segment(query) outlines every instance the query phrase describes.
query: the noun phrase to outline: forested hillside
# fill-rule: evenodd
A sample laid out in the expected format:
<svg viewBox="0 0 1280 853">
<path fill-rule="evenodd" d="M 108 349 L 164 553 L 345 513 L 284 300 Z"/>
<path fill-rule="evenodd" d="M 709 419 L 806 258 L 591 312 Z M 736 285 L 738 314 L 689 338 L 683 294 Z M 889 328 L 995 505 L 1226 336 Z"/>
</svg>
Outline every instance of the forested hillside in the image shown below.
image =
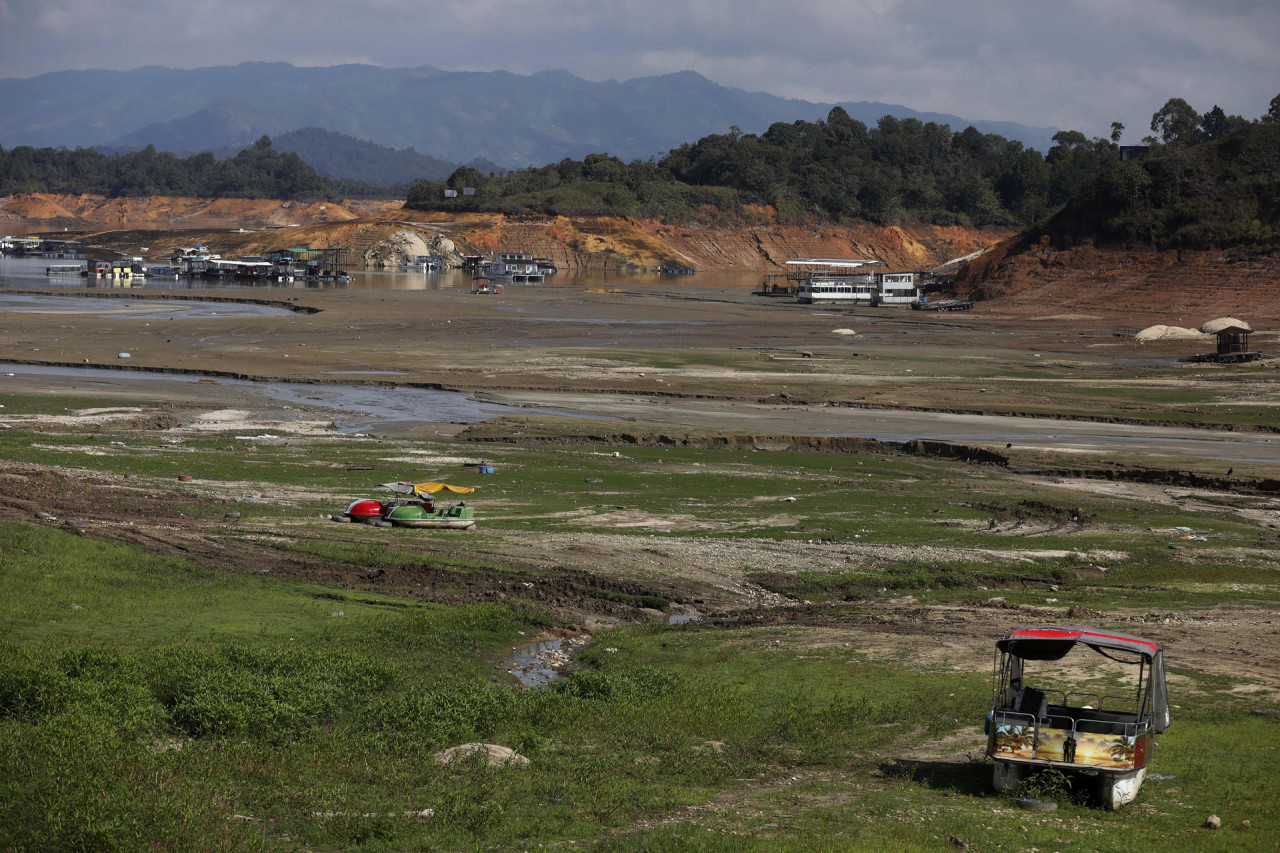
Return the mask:
<svg viewBox="0 0 1280 853">
<path fill-rule="evenodd" d="M 1154 115 L 1145 159 L 1122 163 L 1117 142 L 1124 128 L 1116 125 L 1110 141 L 1064 130 L 1046 155 L 995 134 L 886 115 L 871 129 L 837 106 L 824 121 L 773 124 L 764 134 L 745 134 L 736 128 L 680 146 L 661 158 L 627 163 L 603 152 L 503 174 L 470 166 L 458 168 L 444 181 L 418 180 L 408 192 L 407 207 L 425 210 L 580 216 L 617 215 L 677 222 L 833 222 L 1018 227 L 1044 224 L 1053 233 L 1084 239 L 1169 247 L 1271 245 L 1280 209 L 1280 104 L 1254 123 L 1214 108 L 1201 116 L 1182 100 L 1173 99 Z M 150 149 L 112 157 L 87 149 L 0 149 L 0 194 L 29 192 L 293 199 L 387 196 L 392 190 L 321 175 L 297 154 L 277 150 L 266 136 L 234 156 L 220 161 L 210 152 L 184 158 Z M 289 146 L 316 149 L 310 158 L 355 168 L 371 146 L 353 138 L 318 130 L 291 135 Z M 411 152 L 390 152 L 391 159 L 368 167 L 436 168 L 443 162 Z"/>
<path fill-rule="evenodd" d="M 1244 246 L 1274 247 L 1280 244 L 1280 121 L 1244 125 L 1220 139 L 1193 145 L 1174 144 L 1162 147 L 1158 157 L 1120 164 L 1095 178 L 1045 229 L 1056 241 L 1090 239 L 1099 244 L 1199 249 Z"/>
<path fill-rule="evenodd" d="M 1034 222 L 1118 158 L 1116 144 L 1074 132 L 1060 132 L 1047 156 L 996 134 L 984 134 L 971 127 L 955 133 L 946 125 L 885 116 L 871 129 L 836 107 L 823 122 L 776 123 L 762 135 L 744 134 L 735 128 L 677 148 L 660 160 L 624 162 L 603 153 L 491 178 L 473 169 L 459 170 L 444 183 L 420 182 L 409 192 L 409 207 L 439 210 L 490 210 L 572 215 L 619 214 L 664 218 L 750 217 L 752 207 L 769 207 L 781 222 L 864 220 L 882 224 L 917 222 L 931 224 L 1016 225 Z M 446 189 L 460 192 L 457 197 L 446 197 Z M 461 194 L 467 186 L 477 191 L 472 195 Z"/>
<path fill-rule="evenodd" d="M 202 197 L 302 199 L 322 197 L 334 193 L 334 185 L 294 153 L 274 151 L 270 139 L 265 137 L 229 159 L 219 160 L 209 151 L 185 158 L 150 148 L 123 155 L 106 155 L 90 149 L 37 149 L 25 146 L 0 151 L 0 195 L 29 192 L 103 195 L 109 197 L 136 197 L 156 195 Z"/>
</svg>

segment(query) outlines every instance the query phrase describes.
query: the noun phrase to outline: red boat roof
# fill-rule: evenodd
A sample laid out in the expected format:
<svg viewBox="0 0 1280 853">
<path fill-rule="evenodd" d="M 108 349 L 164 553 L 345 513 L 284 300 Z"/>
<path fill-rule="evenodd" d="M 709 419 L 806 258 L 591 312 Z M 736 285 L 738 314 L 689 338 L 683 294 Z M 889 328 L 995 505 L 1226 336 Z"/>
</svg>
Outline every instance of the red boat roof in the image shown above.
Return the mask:
<svg viewBox="0 0 1280 853">
<path fill-rule="evenodd" d="M 1091 647 L 1131 651 L 1152 659 L 1163 650 L 1158 643 L 1144 638 L 1124 634 L 1077 627 L 1040 626 L 1011 629 L 997 644 L 999 649 L 1019 657 L 1031 659 L 1050 660 L 1061 658 L 1077 643 L 1083 643 Z"/>
</svg>

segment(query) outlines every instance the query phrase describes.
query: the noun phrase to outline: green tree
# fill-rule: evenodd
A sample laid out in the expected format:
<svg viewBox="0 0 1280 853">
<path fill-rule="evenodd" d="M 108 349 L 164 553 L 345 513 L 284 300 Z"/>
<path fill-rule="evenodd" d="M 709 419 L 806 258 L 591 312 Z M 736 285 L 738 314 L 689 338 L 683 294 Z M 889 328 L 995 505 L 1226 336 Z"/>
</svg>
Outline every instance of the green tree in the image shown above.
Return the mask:
<svg viewBox="0 0 1280 853">
<path fill-rule="evenodd" d="M 622 181 L 625 167 L 620 159 L 602 153 L 592 153 L 585 157 L 583 163 L 583 172 L 586 179 L 610 183 L 617 183 Z"/>
<path fill-rule="evenodd" d="M 1227 116 L 1220 106 L 1216 105 L 1202 116 L 1200 126 L 1202 138 L 1208 141 L 1216 140 L 1225 136 L 1230 131 L 1230 127 Z"/>
<path fill-rule="evenodd" d="M 1268 111 L 1261 117 L 1260 121 L 1264 123 L 1280 123 L 1280 94 L 1277 94 L 1270 102 Z"/>
<path fill-rule="evenodd" d="M 1200 140 L 1200 115 L 1183 98 L 1172 98 L 1159 110 L 1153 114 L 1150 128 L 1164 144 L 1185 146 L 1194 144 Z"/>
<path fill-rule="evenodd" d="M 463 166 L 455 170 L 446 181 L 447 187 L 460 192 L 467 187 L 475 188 L 478 193 L 487 184 L 489 179 L 476 168 L 469 166 Z"/>
</svg>

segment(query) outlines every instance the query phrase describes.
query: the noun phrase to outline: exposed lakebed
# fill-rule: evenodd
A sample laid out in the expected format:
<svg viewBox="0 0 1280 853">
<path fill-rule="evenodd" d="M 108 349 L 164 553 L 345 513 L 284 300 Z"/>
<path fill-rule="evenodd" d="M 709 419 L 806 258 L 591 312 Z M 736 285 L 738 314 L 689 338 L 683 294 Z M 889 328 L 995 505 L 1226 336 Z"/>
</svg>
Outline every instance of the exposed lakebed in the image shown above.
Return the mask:
<svg viewBox="0 0 1280 853">
<path fill-rule="evenodd" d="M 525 408 L 480 401 L 462 392 L 401 386 L 303 383 L 253 380 L 220 377 L 211 381 L 208 375 L 157 371 L 8 363 L 0 365 L 0 374 L 65 378 L 90 381 L 97 385 L 135 386 L 140 382 L 213 383 L 257 394 L 281 403 L 313 406 L 336 410 L 351 416 L 334 421 L 340 431 L 350 433 L 368 431 L 375 428 L 427 422 L 472 423 L 511 414 L 563 415 L 567 413 L 541 408 Z"/>
</svg>

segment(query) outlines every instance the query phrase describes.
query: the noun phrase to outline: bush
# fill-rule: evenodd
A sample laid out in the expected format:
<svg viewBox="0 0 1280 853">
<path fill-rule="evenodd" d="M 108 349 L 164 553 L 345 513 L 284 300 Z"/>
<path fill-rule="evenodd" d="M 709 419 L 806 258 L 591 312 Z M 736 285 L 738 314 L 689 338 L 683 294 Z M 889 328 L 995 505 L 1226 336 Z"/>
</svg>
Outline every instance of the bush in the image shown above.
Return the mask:
<svg viewBox="0 0 1280 853">
<path fill-rule="evenodd" d="M 168 710 L 174 724 L 195 737 L 256 735 L 268 737 L 297 736 L 311 726 L 328 723 L 392 682 L 394 669 L 353 653 L 309 650 L 304 648 L 259 648 L 239 643 L 210 647 L 175 646 L 161 652 L 152 663 L 151 687 L 157 700 Z"/>
</svg>

